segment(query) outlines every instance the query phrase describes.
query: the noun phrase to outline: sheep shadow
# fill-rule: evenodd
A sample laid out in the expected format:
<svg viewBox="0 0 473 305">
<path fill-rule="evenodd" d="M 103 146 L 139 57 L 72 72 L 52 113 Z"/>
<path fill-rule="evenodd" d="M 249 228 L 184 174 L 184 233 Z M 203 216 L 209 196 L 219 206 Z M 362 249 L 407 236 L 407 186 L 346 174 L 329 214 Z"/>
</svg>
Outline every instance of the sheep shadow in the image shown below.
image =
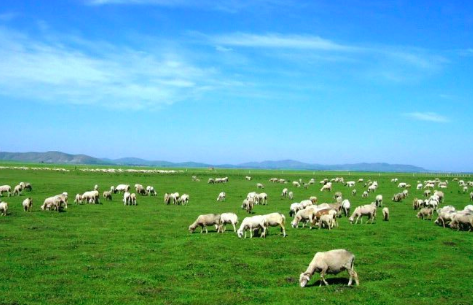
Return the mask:
<svg viewBox="0 0 473 305">
<path fill-rule="evenodd" d="M 330 286 L 337 285 L 335 286 L 340 286 L 348 288 L 351 288 L 355 286 L 348 286 L 349 279 L 347 278 L 327 278 L 325 279 L 329 284 Z M 322 286 L 326 286 L 322 281 L 320 278 L 319 280 L 318 280 L 311 284 L 306 285 L 306 287 L 317 287 L 321 285 L 322 283 Z"/>
</svg>

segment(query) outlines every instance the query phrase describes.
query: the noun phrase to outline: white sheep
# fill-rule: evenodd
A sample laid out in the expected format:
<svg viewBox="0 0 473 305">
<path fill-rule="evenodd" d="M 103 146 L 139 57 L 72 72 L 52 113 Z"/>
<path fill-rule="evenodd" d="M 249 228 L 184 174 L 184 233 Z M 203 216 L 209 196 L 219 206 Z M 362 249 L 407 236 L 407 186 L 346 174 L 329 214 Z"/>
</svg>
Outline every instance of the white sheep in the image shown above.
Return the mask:
<svg viewBox="0 0 473 305">
<path fill-rule="evenodd" d="M 244 199 L 241 207 L 249 213 L 251 213 L 254 207 L 254 200 L 252 199 Z"/>
<path fill-rule="evenodd" d="M 130 185 L 124 184 L 119 184 L 118 186 L 113 189 L 114 193 L 121 193 L 128 192 L 130 189 Z"/>
<path fill-rule="evenodd" d="M 383 196 L 380 194 L 378 194 L 375 198 L 376 205 L 377 207 L 381 207 L 383 202 Z"/>
<path fill-rule="evenodd" d="M 321 286 L 323 282 L 325 285 L 329 285 L 325 279 L 325 274 L 337 274 L 342 271 L 347 270 L 350 276 L 348 286 L 351 286 L 353 278 L 358 286 L 359 282 L 358 276 L 354 269 L 354 262 L 355 258 L 354 254 L 344 249 L 338 249 L 324 252 L 317 252 L 313 258 L 305 272 L 301 273 L 299 277 L 300 287 L 305 287 L 310 280 L 310 277 L 316 272 L 320 273 L 321 280 L 320 285 Z"/>
<path fill-rule="evenodd" d="M 267 201 L 268 195 L 265 193 L 259 193 L 261 194 L 257 194 L 256 197 L 258 203 L 263 205 L 267 205 Z"/>
<path fill-rule="evenodd" d="M 362 194 L 362 198 L 367 198 L 368 196 L 368 192 L 366 191 L 365 190 Z"/>
<path fill-rule="evenodd" d="M 264 215 L 265 223 L 266 228 L 269 227 L 280 226 L 283 234 L 283 237 L 286 237 L 286 233 L 284 225 L 285 225 L 285 217 L 283 214 L 279 213 L 272 213 Z M 264 233 L 264 236 L 266 236 L 267 230 L 267 228 Z"/>
<path fill-rule="evenodd" d="M 257 183 L 256 186 L 258 189 L 264 189 L 264 185 L 261 183 Z"/>
<path fill-rule="evenodd" d="M 179 197 L 178 201 L 181 205 L 188 204 L 189 202 L 190 196 L 187 194 L 183 194 Z"/>
<path fill-rule="evenodd" d="M 222 213 L 220 217 L 220 223 L 221 227 L 220 231 L 221 233 L 225 232 L 226 228 L 225 226 L 226 224 L 230 224 L 233 226 L 234 230 L 235 233 L 236 231 L 236 226 L 238 223 L 238 216 L 234 213 Z"/>
<path fill-rule="evenodd" d="M 83 193 L 82 196 L 82 200 L 86 202 L 91 203 L 97 204 L 100 203 L 100 196 L 98 191 L 94 190 L 92 191 L 88 191 Z"/>
<path fill-rule="evenodd" d="M 336 225 L 335 217 L 336 211 L 332 210 L 332 213 L 326 214 L 324 214 L 319 217 L 319 221 L 318 224 L 319 228 L 326 227 L 330 230 Z"/>
<path fill-rule="evenodd" d="M 128 205 L 131 204 L 131 193 L 127 191 L 125 191 L 123 197 L 123 201 L 124 205 Z"/>
<path fill-rule="evenodd" d="M 350 223 L 354 223 L 357 224 L 358 220 L 363 216 L 368 216 L 368 220 L 367 222 L 371 220 L 371 223 L 373 223 L 375 219 L 376 215 L 376 204 L 367 204 L 369 205 L 358 206 L 350 217 L 349 219 Z M 361 218 L 361 222 L 362 224 L 362 220 Z M 356 222 L 355 220 L 356 217 Z"/>
<path fill-rule="evenodd" d="M 289 213 L 290 217 L 294 217 L 295 215 L 298 211 L 303 209 L 303 206 L 299 203 L 292 203 L 290 207 L 290 209 Z"/>
<path fill-rule="evenodd" d="M 157 196 L 157 193 L 153 186 L 147 186 L 146 189 L 146 194 L 149 196 Z"/>
<path fill-rule="evenodd" d="M 295 181 L 292 182 L 293 186 L 298 187 L 300 187 L 301 186 L 299 182 Z"/>
<path fill-rule="evenodd" d="M 102 197 L 107 200 L 110 200 L 111 202 L 112 198 L 112 191 L 104 191 Z"/>
<path fill-rule="evenodd" d="M 8 203 L 6 202 L 2 202 L 4 201 L 0 202 L 0 209 L 1 215 L 5 216 L 7 215 L 8 207 Z"/>
<path fill-rule="evenodd" d="M 352 196 L 356 196 L 357 191 L 358 190 L 354 189 L 352 191 Z"/>
<path fill-rule="evenodd" d="M 331 182 L 327 182 L 325 185 L 324 184 L 320 190 L 321 192 L 324 191 L 329 191 L 329 193 L 332 189 L 332 184 Z"/>
<path fill-rule="evenodd" d="M 288 190 L 289 189 L 285 188 L 282 190 L 281 197 L 287 197 L 288 195 Z"/>
<path fill-rule="evenodd" d="M 255 215 L 257 216 L 245 217 L 243 220 L 237 232 L 238 237 L 241 238 L 244 236 L 245 239 L 246 237 L 246 231 L 249 230 L 250 232 L 250 238 L 252 238 L 255 230 L 262 230 L 263 232 L 261 235 L 263 238 L 266 231 L 265 217 L 262 215 Z"/>
<path fill-rule="evenodd" d="M 251 181 L 252 179 L 252 177 L 248 176 L 245 177 L 246 180 Z"/>
<path fill-rule="evenodd" d="M 291 191 L 289 191 L 288 193 L 288 197 L 291 201 L 294 197 L 294 193 Z"/>
<path fill-rule="evenodd" d="M 20 196 L 23 190 L 23 185 L 19 184 L 20 185 L 16 185 L 13 190 L 13 196 L 17 195 Z"/>
<path fill-rule="evenodd" d="M 385 221 L 389 221 L 389 211 L 388 207 L 384 207 L 382 210 L 383 216 L 383 220 Z"/>
<path fill-rule="evenodd" d="M 351 205 L 349 200 L 347 199 L 346 199 L 342 201 L 341 206 L 344 213 L 347 218 L 350 214 L 350 211 Z"/>
<path fill-rule="evenodd" d="M 217 201 L 225 201 L 226 199 L 226 193 L 224 192 L 220 192 L 217 198 Z"/>
<path fill-rule="evenodd" d="M 75 204 L 82 204 L 83 200 L 82 195 L 80 194 L 76 194 L 74 201 Z"/>
<path fill-rule="evenodd" d="M 1 186 L 0 187 L 0 195 L 2 196 L 4 195 L 2 194 L 6 192 L 8 195 L 9 198 L 11 195 L 11 186 L 7 185 L 3 185 Z"/>
<path fill-rule="evenodd" d="M 217 232 L 219 232 L 219 230 L 221 223 L 221 215 L 219 214 L 205 214 L 203 215 L 199 215 L 195 221 L 190 225 L 188 229 L 190 233 L 193 233 L 198 226 L 202 227 L 201 228 L 201 232 L 199 233 L 203 233 L 204 228 L 207 234 L 208 232 L 207 226 L 212 226 L 217 225 Z"/>
<path fill-rule="evenodd" d="M 425 219 L 429 218 L 429 220 L 432 220 L 433 210 L 432 208 L 422 208 L 417 214 L 417 218 Z"/>
<path fill-rule="evenodd" d="M 22 203 L 23 208 L 25 212 L 30 212 L 33 204 L 33 201 L 31 197 L 24 199 Z"/>
<path fill-rule="evenodd" d="M 290 225 L 294 228 L 298 228 L 300 222 L 302 222 L 304 227 L 307 222 L 309 222 L 309 226 L 311 230 L 314 222 L 314 218 L 315 216 L 314 214 L 315 210 L 311 208 L 307 208 L 305 209 L 301 209 L 296 212 L 293 220 Z"/>
<path fill-rule="evenodd" d="M 130 196 L 130 205 L 135 205 L 136 207 L 137 203 L 136 193 L 135 195 L 135 193 L 131 193 Z"/>
</svg>

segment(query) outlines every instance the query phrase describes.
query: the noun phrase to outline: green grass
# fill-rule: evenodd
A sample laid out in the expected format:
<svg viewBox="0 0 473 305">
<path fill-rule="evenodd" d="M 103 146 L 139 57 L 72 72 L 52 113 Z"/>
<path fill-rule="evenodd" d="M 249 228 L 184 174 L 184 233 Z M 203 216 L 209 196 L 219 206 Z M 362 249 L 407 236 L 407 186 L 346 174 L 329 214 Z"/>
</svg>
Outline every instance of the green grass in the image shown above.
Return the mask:
<svg viewBox="0 0 473 305">
<path fill-rule="evenodd" d="M 423 175 L 401 174 L 348 173 L 272 171 L 251 171 L 252 181 L 245 181 L 248 170 L 188 170 L 183 173 L 171 175 L 122 173 L 114 174 L 80 172 L 69 166 L 70 172 L 0 169 L 0 184 L 15 185 L 21 181 L 31 182 L 34 190 L 19 197 L 1 198 L 9 203 L 9 216 L 0 218 L 0 304 L 262 304 L 312 304 L 316 302 L 331 304 L 361 303 L 380 304 L 473 304 L 473 290 L 469 276 L 473 270 L 473 233 L 440 228 L 432 222 L 417 219 L 411 205 L 412 199 L 422 193 L 411 188 L 410 198 L 401 203 L 392 203 L 389 198 L 400 189 L 389 179 L 396 177 L 415 186 L 417 181 L 426 179 Z M 313 195 L 319 197 L 319 202 L 332 202 L 333 193 L 320 193 L 319 183 L 306 189 L 267 182 L 270 177 L 308 180 L 313 177 L 318 180 L 342 175 L 347 180 L 370 179 L 379 181 L 378 195 L 382 193 L 391 212 L 391 221 L 385 223 L 379 219 L 372 225 L 350 225 L 345 217 L 340 220 L 340 226 L 332 231 L 324 230 L 294 229 L 290 227 L 289 205 Z M 224 234 L 218 234 L 211 227 L 208 234 L 190 233 L 186 230 L 199 214 L 235 212 L 241 220 L 248 214 L 239 208 L 248 191 L 256 191 L 256 182 L 262 182 L 269 197 L 269 205 L 255 207 L 256 215 L 279 211 L 286 215 L 288 237 L 283 238 L 277 228 L 271 228 L 268 238 L 238 239 L 229 226 Z M 304 272 L 315 252 L 345 247 L 356 255 L 355 265 L 361 282 L 359 287 L 347 288 L 348 274 L 327 277 L 331 286 L 319 288 L 317 273 L 304 290 L 298 286 L 299 273 Z M 74 196 L 99 185 L 101 191 L 119 183 L 153 185 L 158 192 L 158 197 L 138 197 L 138 206 L 123 206 L 120 195 L 115 195 L 112 202 L 104 201 L 102 205 L 73 205 Z M 61 213 L 39 210 L 44 198 L 63 192 L 69 192 L 69 208 Z M 449 178 L 438 176 L 450 180 L 445 202 L 461 209 L 470 202 L 467 194 L 459 193 L 460 187 Z M 335 183 L 334 191 L 340 191 L 356 206 L 374 201 L 374 194 L 367 199 L 360 198 L 364 186 L 357 183 L 358 196 L 351 197 L 351 189 Z M 164 192 L 190 193 L 189 206 L 164 205 L 162 197 Z M 33 213 L 22 212 L 21 203 L 28 195 L 34 199 Z M 229 184 L 207 185 L 207 178 L 229 176 Z M 295 192 L 295 200 L 279 199 L 284 186 Z M 215 202 L 220 191 L 227 192 L 227 202 Z M 202 182 L 191 182 L 191 175 L 198 175 Z"/>
</svg>

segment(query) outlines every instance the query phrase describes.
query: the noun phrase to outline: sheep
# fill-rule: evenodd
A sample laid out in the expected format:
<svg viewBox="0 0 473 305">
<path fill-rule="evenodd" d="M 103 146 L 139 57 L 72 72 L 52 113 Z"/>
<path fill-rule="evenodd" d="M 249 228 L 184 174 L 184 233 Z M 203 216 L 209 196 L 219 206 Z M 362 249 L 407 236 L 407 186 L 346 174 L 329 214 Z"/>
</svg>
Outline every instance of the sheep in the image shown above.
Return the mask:
<svg viewBox="0 0 473 305">
<path fill-rule="evenodd" d="M 423 188 L 423 184 L 422 183 L 418 183 L 416 187 L 417 190 L 421 190 Z"/>
<path fill-rule="evenodd" d="M 420 208 L 423 204 L 423 200 L 422 199 L 418 199 L 416 197 L 413 201 L 413 209 L 416 210 Z"/>
<path fill-rule="evenodd" d="M 98 191 L 94 190 L 92 191 L 88 191 L 83 193 L 82 196 L 82 200 L 86 202 L 91 203 L 97 204 L 100 203 L 99 198 L 100 198 L 99 193 Z"/>
<path fill-rule="evenodd" d="M 80 194 L 76 194 L 74 201 L 75 204 L 82 204 L 83 200 L 82 195 Z"/>
<path fill-rule="evenodd" d="M 463 211 L 470 213 L 473 213 L 473 205 L 468 205 L 464 207 Z"/>
<path fill-rule="evenodd" d="M 368 216 L 368 220 L 367 222 L 371 220 L 371 224 L 375 220 L 376 214 L 376 205 L 374 204 L 367 204 L 369 205 L 358 206 L 350 217 L 349 220 L 351 224 L 353 224 L 354 220 L 356 225 L 358 221 L 362 216 Z M 355 217 L 356 217 L 356 221 L 355 222 Z M 362 220 L 361 218 L 361 222 L 362 224 Z"/>
<path fill-rule="evenodd" d="M 94 190 L 97 191 L 98 191 L 98 187 L 99 188 L 97 184 L 95 185 L 94 186 Z"/>
<path fill-rule="evenodd" d="M 338 226 L 337 222 L 336 221 L 336 211 L 332 210 L 327 214 L 322 215 L 319 217 L 319 221 L 318 224 L 319 228 L 327 227 L 330 231 L 334 226 Z"/>
<path fill-rule="evenodd" d="M 473 192 L 471 192 L 470 195 L 470 201 L 473 201 Z"/>
<path fill-rule="evenodd" d="M 136 193 L 140 194 L 141 195 L 146 195 L 146 189 L 142 186 L 144 185 L 139 184 L 135 184 L 135 189 Z"/>
<path fill-rule="evenodd" d="M 255 230 L 262 230 L 264 234 L 261 234 L 261 238 L 265 236 L 266 229 L 265 218 L 263 215 L 255 215 L 257 216 L 253 216 L 244 218 L 237 232 L 238 237 L 241 238 L 244 236 L 245 239 L 246 237 L 246 231 L 249 230 L 250 232 L 250 238 L 252 238 Z"/>
<path fill-rule="evenodd" d="M 112 192 L 117 193 L 117 192 L 120 193 L 129 192 L 130 188 L 130 186 L 125 184 L 120 184 L 112 190 L 114 191 Z"/>
<path fill-rule="evenodd" d="M 213 178 L 209 178 L 207 183 L 210 184 L 215 184 L 215 180 Z"/>
<path fill-rule="evenodd" d="M 346 200 L 343 200 L 341 206 L 343 211 L 345 215 L 345 217 L 349 217 L 348 216 L 350 213 L 350 209 L 351 205 L 348 199 L 344 199 Z"/>
<path fill-rule="evenodd" d="M 32 187 L 31 183 L 27 182 L 20 182 L 20 184 L 23 184 L 23 187 L 25 190 L 32 191 Z"/>
<path fill-rule="evenodd" d="M 207 234 L 208 232 L 207 226 L 212 226 L 217 225 L 217 232 L 219 232 L 221 224 L 221 215 L 219 214 L 205 214 L 203 215 L 199 215 L 195 221 L 188 227 L 189 232 L 192 234 L 199 225 L 201 228 L 201 232 L 199 233 L 203 233 L 204 227 Z"/>
<path fill-rule="evenodd" d="M 13 196 L 17 195 L 20 196 L 23 190 L 23 186 L 21 185 L 16 185 L 13 190 Z"/>
<path fill-rule="evenodd" d="M 61 199 L 60 198 L 56 196 L 52 196 L 45 199 L 42 206 L 41 205 L 41 210 L 47 210 L 56 209 L 59 213 L 60 209 L 60 203 Z"/>
<path fill-rule="evenodd" d="M 408 190 L 406 188 L 404 191 L 403 189 L 402 195 L 403 193 L 403 198 L 407 198 L 409 193 L 408 194 Z"/>
<path fill-rule="evenodd" d="M 146 194 L 149 196 L 157 196 L 157 193 L 153 186 L 147 186 L 146 189 Z"/>
<path fill-rule="evenodd" d="M 398 178 L 393 178 L 392 177 L 391 182 L 395 182 L 394 183 L 398 181 Z"/>
<path fill-rule="evenodd" d="M 251 181 L 252 179 L 252 177 L 248 176 L 245 177 L 246 180 Z"/>
<path fill-rule="evenodd" d="M 446 226 L 446 224 L 448 224 L 452 221 L 453 217 L 456 213 L 456 211 L 454 207 L 452 206 L 446 206 L 436 211 L 438 215 L 437 219 L 435 221 L 436 224 L 441 225 L 445 228 Z"/>
<path fill-rule="evenodd" d="M 226 193 L 224 192 L 220 192 L 217 198 L 217 201 L 225 201 L 226 199 Z"/>
<path fill-rule="evenodd" d="M 381 207 L 383 202 L 383 196 L 380 194 L 376 196 L 375 199 L 376 205 L 377 207 Z"/>
<path fill-rule="evenodd" d="M 425 207 L 421 209 L 420 210 L 417 214 L 417 218 L 425 219 L 429 218 L 429 220 L 432 220 L 433 210 L 432 208 L 425 208 Z"/>
<path fill-rule="evenodd" d="M 429 197 L 431 195 L 431 191 L 429 190 L 425 190 L 423 194 L 424 194 L 424 197 Z"/>
<path fill-rule="evenodd" d="M 112 198 L 112 192 L 110 191 L 104 191 L 103 194 L 103 198 L 107 200 L 110 200 L 111 202 Z"/>
<path fill-rule="evenodd" d="M 291 222 L 291 226 L 294 228 L 298 228 L 299 224 L 299 222 L 303 221 L 303 227 L 305 227 L 305 222 L 309 222 L 310 229 L 312 229 L 312 224 L 314 223 L 314 219 L 315 215 L 314 214 L 315 210 L 311 208 L 306 208 L 308 209 L 302 209 L 297 211 L 295 214 L 293 221 Z"/>
<path fill-rule="evenodd" d="M 464 230 L 468 229 L 468 231 L 471 231 L 473 226 L 473 215 L 471 214 L 457 213 L 452 217 L 452 221 L 450 223 L 450 227 L 453 229 L 457 228 L 457 230 L 464 229 Z"/>
<path fill-rule="evenodd" d="M 251 213 L 254 207 L 254 200 L 252 199 L 244 199 L 242 203 L 242 209 L 246 210 L 248 212 L 246 213 Z"/>
<path fill-rule="evenodd" d="M 287 197 L 288 195 L 288 190 L 289 189 L 285 188 L 282 190 L 281 197 Z"/>
<path fill-rule="evenodd" d="M 299 203 L 292 203 L 290 207 L 290 209 L 289 213 L 290 217 L 294 217 L 298 211 L 304 209 L 302 205 Z"/>
<path fill-rule="evenodd" d="M 125 193 L 124 191 L 123 201 L 124 205 L 128 205 L 131 204 L 131 193 L 127 191 Z"/>
<path fill-rule="evenodd" d="M 33 204 L 33 199 L 30 197 L 29 197 L 24 200 L 23 199 L 22 205 L 25 212 L 30 212 Z"/>
<path fill-rule="evenodd" d="M 258 189 L 264 189 L 264 185 L 261 183 L 257 183 L 256 186 Z"/>
<path fill-rule="evenodd" d="M 135 195 L 135 193 L 131 193 L 130 196 L 130 205 L 135 205 L 136 207 L 137 203 L 136 193 Z"/>
<path fill-rule="evenodd" d="M 11 195 L 11 186 L 7 185 L 3 185 L 1 186 L 0 187 L 0 195 L 2 196 L 4 195 L 2 194 L 6 192 L 8 195 L 9 198 Z"/>
<path fill-rule="evenodd" d="M 338 191 L 336 192 L 335 193 L 333 197 L 335 200 L 340 197 L 341 199 L 342 197 L 342 193 Z"/>
<path fill-rule="evenodd" d="M 180 196 L 178 200 L 178 201 L 181 205 L 188 204 L 190 198 L 188 194 L 184 194 Z"/>
<path fill-rule="evenodd" d="M 264 215 L 263 215 L 265 222 L 265 226 L 266 228 L 262 235 L 266 236 L 267 231 L 267 227 L 269 227 L 280 226 L 283 234 L 283 237 L 287 237 L 286 233 L 284 225 L 285 225 L 285 217 L 283 214 L 279 213 L 272 213 Z"/>
<path fill-rule="evenodd" d="M 357 191 L 358 190 L 354 189 L 352 191 L 352 196 L 356 196 Z"/>
<path fill-rule="evenodd" d="M 402 182 L 398 184 L 398 188 L 405 188 L 407 184 L 408 183 Z"/>
<path fill-rule="evenodd" d="M 372 185 L 368 187 L 367 191 L 369 192 L 367 193 L 374 192 L 375 192 L 378 186 L 374 184 L 372 184 Z"/>
<path fill-rule="evenodd" d="M 4 201 L 0 202 L 0 211 L 3 216 L 6 216 L 7 215 L 8 207 L 8 203 L 6 202 L 2 202 Z"/>
<path fill-rule="evenodd" d="M 404 197 L 405 196 L 401 193 L 396 193 L 398 194 L 393 195 L 392 200 L 394 202 L 401 202 Z"/>
<path fill-rule="evenodd" d="M 367 198 L 368 196 L 368 192 L 366 191 L 365 190 L 362 194 L 362 198 Z"/>
<path fill-rule="evenodd" d="M 463 188 L 463 193 L 467 193 L 468 189 L 467 185 L 466 187 L 465 185 Z"/>
<path fill-rule="evenodd" d="M 294 181 L 292 182 L 293 186 L 298 187 L 300 187 L 300 183 L 296 181 Z"/>
<path fill-rule="evenodd" d="M 175 195 L 175 193 L 173 194 L 174 193 L 167 194 L 169 193 L 165 193 L 164 196 L 164 204 L 165 202 L 168 206 L 171 202 L 174 204 L 176 204 L 177 198 Z"/>
<path fill-rule="evenodd" d="M 236 232 L 236 226 L 238 223 L 238 216 L 234 213 L 222 213 L 220 219 L 220 223 L 221 227 L 220 231 L 221 233 L 225 232 L 226 228 L 225 225 L 228 224 L 232 224 L 235 234 Z"/>
<path fill-rule="evenodd" d="M 294 195 L 292 191 L 289 191 L 288 196 L 288 197 L 291 201 L 292 199 L 293 201 Z"/>
<path fill-rule="evenodd" d="M 439 203 L 443 203 L 445 195 L 444 194 L 442 191 L 435 190 L 434 193 L 434 195 L 438 197 L 439 201 Z"/>
<path fill-rule="evenodd" d="M 331 182 L 327 182 L 325 185 L 324 184 L 320 190 L 321 192 L 326 190 L 330 192 L 331 192 L 332 188 L 332 184 Z"/>
<path fill-rule="evenodd" d="M 59 207 L 58 208 L 62 207 L 64 204 L 64 208 L 67 209 L 68 207 L 68 193 L 66 192 L 64 192 L 54 197 L 58 198 L 58 203 Z"/>
<path fill-rule="evenodd" d="M 353 279 L 358 287 L 359 281 L 358 276 L 354 269 L 354 262 L 355 258 L 354 254 L 344 249 L 337 249 L 324 252 L 317 252 L 313 258 L 305 272 L 301 273 L 299 279 L 300 287 L 305 287 L 310 280 L 310 277 L 316 272 L 320 273 L 321 280 L 320 285 L 321 286 L 323 282 L 325 285 L 329 285 L 325 279 L 325 274 L 337 274 L 342 271 L 347 270 L 350 276 L 348 286 L 351 286 Z"/>
<path fill-rule="evenodd" d="M 383 216 L 383 220 L 385 221 L 389 221 L 389 211 L 388 207 L 384 207 L 382 210 Z"/>
<path fill-rule="evenodd" d="M 319 199 L 315 196 L 310 196 L 309 199 L 313 204 L 316 204 L 318 200 Z"/>
<path fill-rule="evenodd" d="M 267 199 L 268 195 L 265 193 L 261 193 L 256 195 L 257 202 L 263 205 L 267 205 Z"/>
<path fill-rule="evenodd" d="M 350 187 L 354 187 L 355 185 L 355 181 L 349 181 L 345 183 L 345 186 Z"/>
</svg>

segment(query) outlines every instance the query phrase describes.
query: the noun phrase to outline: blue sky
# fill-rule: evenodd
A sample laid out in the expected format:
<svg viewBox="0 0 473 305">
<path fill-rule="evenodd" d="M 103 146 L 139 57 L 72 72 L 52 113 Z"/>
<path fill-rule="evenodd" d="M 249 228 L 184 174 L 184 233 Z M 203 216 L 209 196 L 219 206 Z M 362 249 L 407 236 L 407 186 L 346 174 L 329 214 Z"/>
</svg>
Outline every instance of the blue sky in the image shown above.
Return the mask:
<svg viewBox="0 0 473 305">
<path fill-rule="evenodd" d="M 0 150 L 17 152 L 54 150 L 113 158 L 131 156 L 154 160 L 207 162 L 215 164 L 288 159 L 325 164 L 368 162 L 384 162 L 418 165 L 432 170 L 473 171 L 472 97 L 473 93 L 473 1 L 380 1 L 200 0 L 105 0 L 17 1 L 3 0 L 0 5 L 0 91 L 2 143 Z"/>
</svg>

